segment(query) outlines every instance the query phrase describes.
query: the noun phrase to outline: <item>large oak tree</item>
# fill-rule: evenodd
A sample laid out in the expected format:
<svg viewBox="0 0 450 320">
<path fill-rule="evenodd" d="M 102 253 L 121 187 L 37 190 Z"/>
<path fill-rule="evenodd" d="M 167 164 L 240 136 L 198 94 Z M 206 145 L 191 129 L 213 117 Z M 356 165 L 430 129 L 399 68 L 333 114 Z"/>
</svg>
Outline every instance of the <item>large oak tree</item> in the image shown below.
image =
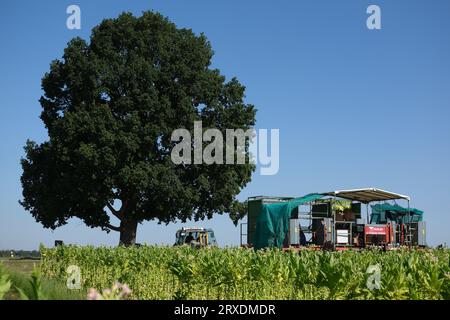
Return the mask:
<svg viewBox="0 0 450 320">
<path fill-rule="evenodd" d="M 255 107 L 244 102 L 244 87 L 234 78 L 227 82 L 217 69 L 211 68 L 212 48 L 204 34 L 197 35 L 188 29 L 180 29 L 158 13 L 146 12 L 138 18 L 126 12 L 115 19 L 106 19 L 94 28 L 89 42 L 77 37 L 69 42 L 61 59 L 53 61 L 49 72 L 42 78 L 41 118 L 47 128 L 49 139 L 41 145 L 28 140 L 25 149 L 26 155 L 22 160 L 23 174 L 21 178 L 24 193 L 21 203 L 44 227 L 53 229 L 65 224 L 71 217 L 78 217 L 91 227 L 99 227 L 108 232 L 112 230 L 120 232 L 120 243 L 126 245 L 135 244 L 137 224 L 149 219 L 164 223 L 180 220 L 210 218 L 216 213 L 228 213 L 236 219 L 240 216 L 243 207 L 235 197 L 250 180 L 255 165 L 186 164 L 176 165 L 171 161 L 171 151 L 175 143 L 170 140 L 173 130 L 184 127 L 192 132 L 194 121 L 203 121 L 203 128 L 233 129 L 240 128 L 246 130 L 255 124 Z M 113 215 L 120 220 L 120 225 L 113 226 L 109 218 Z"/>
</svg>

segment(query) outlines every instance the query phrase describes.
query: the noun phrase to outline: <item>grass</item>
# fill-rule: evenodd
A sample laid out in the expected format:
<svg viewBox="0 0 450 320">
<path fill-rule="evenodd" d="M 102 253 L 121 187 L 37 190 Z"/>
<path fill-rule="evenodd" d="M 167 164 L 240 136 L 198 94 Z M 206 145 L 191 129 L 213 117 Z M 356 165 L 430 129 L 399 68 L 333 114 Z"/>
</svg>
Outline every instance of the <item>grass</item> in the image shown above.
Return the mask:
<svg viewBox="0 0 450 320">
<path fill-rule="evenodd" d="M 51 300 L 82 300 L 86 299 L 86 293 L 82 290 L 71 290 L 67 289 L 66 284 L 59 280 L 53 279 L 42 278 L 41 286 L 42 290 L 45 294 L 45 298 Z M 30 297 L 33 293 L 33 289 L 30 280 L 30 276 L 22 273 L 14 273 L 10 275 L 13 286 L 13 288 L 17 287 L 23 290 L 26 295 Z M 15 300 L 20 299 L 20 295 L 16 289 L 12 289 L 8 294 L 6 298 L 11 300 Z"/>
<path fill-rule="evenodd" d="M 40 268 L 40 259 L 0 259 L 0 263 L 2 263 L 9 275 L 12 283 L 11 290 L 6 294 L 5 299 L 8 300 L 17 300 L 21 299 L 20 295 L 17 288 L 20 288 L 27 296 L 31 297 L 33 294 L 33 287 L 31 283 L 31 274 L 35 268 Z M 45 299 L 56 300 L 82 300 L 86 299 L 86 294 L 85 290 L 72 290 L 68 289 L 65 283 L 61 280 L 42 277 L 41 282 L 41 289 L 45 294 Z"/>
<path fill-rule="evenodd" d="M 40 259 L 19 259 L 1 258 L 0 261 L 4 266 L 7 271 L 11 273 L 15 273 L 26 274 L 30 275 L 34 268 L 35 267 L 39 267 L 40 265 Z"/>
</svg>

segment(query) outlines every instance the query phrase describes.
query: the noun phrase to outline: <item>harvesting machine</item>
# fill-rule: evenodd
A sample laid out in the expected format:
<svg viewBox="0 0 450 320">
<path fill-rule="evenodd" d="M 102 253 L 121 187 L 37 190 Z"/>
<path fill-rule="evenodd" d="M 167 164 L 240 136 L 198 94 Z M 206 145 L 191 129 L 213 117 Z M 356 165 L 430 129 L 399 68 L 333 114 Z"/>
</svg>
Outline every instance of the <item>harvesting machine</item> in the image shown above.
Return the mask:
<svg viewBox="0 0 450 320">
<path fill-rule="evenodd" d="M 426 224 L 423 220 L 423 211 L 409 207 L 411 197 L 375 188 L 364 189 L 343 190 L 321 193 L 313 193 L 299 198 L 289 197 L 268 197 L 264 196 L 250 197 L 248 201 L 247 223 L 241 224 L 241 246 L 249 246 L 258 249 L 268 247 L 287 248 L 291 247 L 306 248 L 326 248 L 340 250 L 351 248 L 381 247 L 385 249 L 392 249 L 402 246 L 409 246 L 426 247 Z M 406 201 L 406 206 L 399 206 L 396 201 Z M 365 206 L 365 218 L 362 211 Z"/>
</svg>

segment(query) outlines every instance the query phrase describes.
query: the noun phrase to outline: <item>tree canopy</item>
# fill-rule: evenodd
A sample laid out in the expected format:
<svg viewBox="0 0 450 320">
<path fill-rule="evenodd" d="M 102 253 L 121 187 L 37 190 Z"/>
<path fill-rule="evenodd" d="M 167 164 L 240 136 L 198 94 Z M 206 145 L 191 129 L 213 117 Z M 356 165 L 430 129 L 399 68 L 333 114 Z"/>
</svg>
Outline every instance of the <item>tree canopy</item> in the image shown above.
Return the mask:
<svg viewBox="0 0 450 320">
<path fill-rule="evenodd" d="M 27 141 L 22 166 L 23 205 L 44 227 L 53 229 L 63 225 L 72 217 L 78 217 L 91 227 L 99 227 L 106 231 L 120 231 L 120 242 L 126 245 L 135 243 L 137 224 L 146 220 L 155 220 L 163 223 L 210 218 L 215 214 L 227 213 L 236 220 L 240 217 L 243 205 L 236 200 L 237 193 L 250 181 L 254 165 L 183 164 L 177 165 L 171 161 L 171 151 L 175 144 L 171 139 L 171 132 L 182 127 L 192 131 L 194 121 L 202 121 L 203 128 L 232 129 L 248 129 L 254 127 L 256 110 L 253 105 L 244 103 L 245 87 L 235 78 L 227 81 L 220 71 L 211 67 L 213 52 L 210 44 L 204 34 L 197 35 L 188 29 L 181 29 L 158 13 L 146 12 L 140 18 L 124 12 L 117 18 L 104 20 L 92 30 L 90 42 L 75 37 L 68 44 L 61 59 L 54 60 L 42 80 L 43 96 L 39 99 L 42 109 L 41 118 L 48 132 L 49 140 L 42 143 Z M 112 214 L 120 220 L 120 226 L 113 226 L 110 220 Z"/>
</svg>

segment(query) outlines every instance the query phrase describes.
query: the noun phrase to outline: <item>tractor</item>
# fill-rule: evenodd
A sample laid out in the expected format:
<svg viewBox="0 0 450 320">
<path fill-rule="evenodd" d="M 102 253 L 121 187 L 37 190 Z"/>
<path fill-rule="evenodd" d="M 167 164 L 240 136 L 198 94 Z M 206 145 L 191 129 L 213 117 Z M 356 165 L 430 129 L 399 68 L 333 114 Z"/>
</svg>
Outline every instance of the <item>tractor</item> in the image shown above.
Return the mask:
<svg viewBox="0 0 450 320">
<path fill-rule="evenodd" d="M 189 245 L 195 248 L 200 248 L 213 246 L 217 246 L 217 242 L 213 230 L 209 228 L 208 229 L 195 227 L 193 228 L 187 228 L 183 227 L 176 232 L 176 240 L 174 245 L 177 246 L 185 245 Z"/>
</svg>

